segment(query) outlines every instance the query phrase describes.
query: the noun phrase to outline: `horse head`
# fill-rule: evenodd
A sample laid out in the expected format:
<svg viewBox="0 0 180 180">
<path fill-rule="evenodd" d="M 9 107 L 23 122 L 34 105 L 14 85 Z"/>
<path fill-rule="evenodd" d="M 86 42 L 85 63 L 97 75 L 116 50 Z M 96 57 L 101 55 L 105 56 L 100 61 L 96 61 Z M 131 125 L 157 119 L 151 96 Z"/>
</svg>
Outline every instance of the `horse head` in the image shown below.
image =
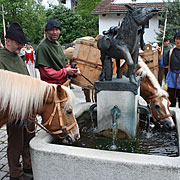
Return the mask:
<svg viewBox="0 0 180 180">
<path fill-rule="evenodd" d="M 164 88 L 162 89 L 157 80 L 157 79 L 148 67 L 144 62 L 142 58 L 139 56 L 138 62 L 137 75 L 138 75 L 144 78 L 143 79 L 140 87 L 141 91 L 141 95 L 144 99 L 149 105 L 152 115 L 153 118 L 155 123 L 158 123 L 162 125 L 167 128 L 174 128 L 175 126 L 174 122 L 171 116 L 172 116 L 169 109 L 170 103 L 169 99 L 168 98 L 167 88 Z"/>
<path fill-rule="evenodd" d="M 49 130 L 52 135 L 57 135 L 61 139 L 63 143 L 68 144 L 74 142 L 80 138 L 79 130 L 78 125 L 74 116 L 73 111 L 74 95 L 73 93 L 68 87 L 59 85 L 55 85 L 53 91 L 49 95 L 44 105 L 42 113 L 42 124 Z"/>
<path fill-rule="evenodd" d="M 154 15 L 158 14 L 158 9 L 156 8 L 142 8 L 132 7 L 128 5 L 125 5 L 128 10 L 129 14 L 132 16 L 135 21 L 139 26 L 144 25 L 148 22 L 148 20 L 152 18 Z"/>
<path fill-rule="evenodd" d="M 163 89 L 161 89 L 154 95 L 149 97 L 150 101 L 150 107 L 153 119 L 154 119 L 154 122 L 164 126 L 165 128 L 169 129 L 173 129 L 175 126 L 175 124 L 172 118 L 172 114 L 171 114 L 169 109 L 170 105 L 170 101 L 169 101 L 167 93 L 165 93 L 164 94 Z M 163 91 L 163 94 L 160 93 L 162 93 Z"/>
</svg>

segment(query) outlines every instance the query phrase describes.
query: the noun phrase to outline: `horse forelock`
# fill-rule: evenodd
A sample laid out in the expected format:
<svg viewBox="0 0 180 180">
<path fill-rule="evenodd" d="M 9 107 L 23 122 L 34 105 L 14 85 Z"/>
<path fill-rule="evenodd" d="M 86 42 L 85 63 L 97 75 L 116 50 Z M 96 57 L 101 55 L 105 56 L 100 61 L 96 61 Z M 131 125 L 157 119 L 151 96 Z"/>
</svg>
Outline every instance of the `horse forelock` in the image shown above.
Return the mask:
<svg viewBox="0 0 180 180">
<path fill-rule="evenodd" d="M 164 96 L 168 98 L 169 96 L 168 92 L 164 90 L 161 88 L 159 90 L 158 88 L 156 94 L 159 98 L 160 97 Z"/>
<path fill-rule="evenodd" d="M 156 90 L 156 95 L 159 97 L 163 96 L 167 97 L 169 96 L 167 92 L 168 91 L 163 90 L 160 85 L 158 81 L 147 65 L 145 64 L 141 56 L 139 56 L 138 61 L 138 67 L 141 68 L 137 71 L 137 75 L 139 75 L 143 77 L 143 78 L 146 77 L 149 79 L 152 85 Z"/>
<path fill-rule="evenodd" d="M 67 87 L 62 85 L 63 86 L 61 86 L 64 91 L 65 89 L 65 91 L 67 95 L 67 99 L 68 99 L 65 105 L 65 110 L 72 109 L 73 109 L 74 103 L 74 99 L 75 99 L 73 91 L 71 90 Z"/>
<path fill-rule="evenodd" d="M 0 70 L 0 96 L 1 108 L 0 110 L 4 112 L 8 107 L 9 109 L 9 117 L 15 119 L 24 118 L 28 115 L 31 115 L 37 112 L 43 107 L 44 97 L 45 96 L 47 97 L 50 92 L 51 94 L 53 86 L 45 82 L 35 78 L 28 76 L 4 70 Z"/>
</svg>

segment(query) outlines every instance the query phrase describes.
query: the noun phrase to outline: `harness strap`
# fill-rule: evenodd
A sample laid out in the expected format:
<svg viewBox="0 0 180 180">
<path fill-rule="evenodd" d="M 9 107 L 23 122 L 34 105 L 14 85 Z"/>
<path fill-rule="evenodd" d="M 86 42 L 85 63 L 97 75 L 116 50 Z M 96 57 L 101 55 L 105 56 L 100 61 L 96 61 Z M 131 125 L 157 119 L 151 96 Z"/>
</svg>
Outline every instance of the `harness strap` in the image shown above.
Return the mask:
<svg viewBox="0 0 180 180">
<path fill-rule="evenodd" d="M 54 118 L 56 112 L 57 106 L 57 104 L 55 104 L 53 111 L 48 120 L 44 123 L 43 122 L 43 126 L 45 126 L 49 124 L 49 126 L 52 122 L 53 117 Z"/>
<path fill-rule="evenodd" d="M 175 47 L 174 47 L 170 49 L 169 54 L 169 63 L 168 70 L 169 72 L 170 68 L 171 57 L 173 50 Z"/>
<path fill-rule="evenodd" d="M 73 128 L 76 124 L 76 122 L 73 123 L 69 126 L 64 128 L 63 130 L 58 130 L 50 133 L 53 135 L 61 134 L 65 131 L 68 131 Z"/>
<path fill-rule="evenodd" d="M 59 122 L 61 127 L 64 127 L 64 123 L 62 119 L 62 113 L 60 105 L 60 102 L 59 104 L 58 102 L 57 107 L 59 118 Z"/>
<path fill-rule="evenodd" d="M 61 106 L 60 106 L 62 102 L 66 102 L 67 100 L 67 98 L 62 99 L 64 100 L 56 100 L 54 108 L 52 113 L 48 120 L 44 123 L 43 122 L 43 126 L 50 125 L 51 125 L 53 119 L 55 115 L 56 111 L 58 111 L 59 121 L 60 126 L 63 128 L 56 131 L 51 131 L 51 132 L 46 129 L 45 127 L 40 127 L 43 129 L 47 132 L 51 134 L 51 135 L 55 135 L 64 133 L 68 131 L 73 128 L 76 124 L 76 122 L 72 123 L 70 126 L 66 127 L 65 128 L 62 116 Z"/>
<path fill-rule="evenodd" d="M 51 124 L 56 112 L 58 104 L 59 104 L 60 107 L 60 103 L 68 101 L 67 100 L 67 98 L 62 99 L 64 100 L 57 100 L 55 103 L 54 109 L 48 120 L 44 123 L 43 122 L 43 126 L 45 126 L 49 124 L 50 126 Z M 60 117 L 62 117 L 62 112 L 61 115 Z M 60 110 L 61 112 L 61 107 Z M 62 124 L 61 122 L 60 124 Z M 58 112 L 59 112 L 59 111 L 58 110 Z M 62 121 L 62 120 L 61 119 L 61 121 Z"/>
</svg>

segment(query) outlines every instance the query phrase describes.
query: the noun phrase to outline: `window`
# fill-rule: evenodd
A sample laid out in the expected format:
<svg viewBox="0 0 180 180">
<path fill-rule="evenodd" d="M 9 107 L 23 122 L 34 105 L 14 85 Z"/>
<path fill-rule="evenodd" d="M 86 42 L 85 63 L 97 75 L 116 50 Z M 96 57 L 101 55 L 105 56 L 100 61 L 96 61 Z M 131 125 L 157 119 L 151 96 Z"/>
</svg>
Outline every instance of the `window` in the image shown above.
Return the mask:
<svg viewBox="0 0 180 180">
<path fill-rule="evenodd" d="M 62 3 L 66 4 L 66 0 L 61 0 L 61 4 Z"/>
</svg>

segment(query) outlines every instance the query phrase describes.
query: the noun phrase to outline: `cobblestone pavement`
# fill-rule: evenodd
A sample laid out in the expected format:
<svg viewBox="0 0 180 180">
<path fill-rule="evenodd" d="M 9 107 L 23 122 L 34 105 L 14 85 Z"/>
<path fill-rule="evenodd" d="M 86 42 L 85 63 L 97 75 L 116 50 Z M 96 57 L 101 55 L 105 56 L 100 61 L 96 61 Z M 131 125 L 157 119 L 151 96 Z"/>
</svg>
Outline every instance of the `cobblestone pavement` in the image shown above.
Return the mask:
<svg viewBox="0 0 180 180">
<path fill-rule="evenodd" d="M 9 180 L 9 170 L 7 160 L 7 139 L 6 126 L 2 126 L 4 127 L 0 128 L 0 180 Z M 73 85 L 72 84 L 73 89 L 71 90 L 74 92 L 75 96 L 75 105 L 76 103 L 85 102 L 85 99 L 81 88 L 77 86 Z M 38 133 L 40 129 L 38 127 Z"/>
<path fill-rule="evenodd" d="M 9 180 L 9 170 L 7 162 L 7 139 L 6 126 L 3 126 L 0 130 L 0 180 Z"/>
</svg>

